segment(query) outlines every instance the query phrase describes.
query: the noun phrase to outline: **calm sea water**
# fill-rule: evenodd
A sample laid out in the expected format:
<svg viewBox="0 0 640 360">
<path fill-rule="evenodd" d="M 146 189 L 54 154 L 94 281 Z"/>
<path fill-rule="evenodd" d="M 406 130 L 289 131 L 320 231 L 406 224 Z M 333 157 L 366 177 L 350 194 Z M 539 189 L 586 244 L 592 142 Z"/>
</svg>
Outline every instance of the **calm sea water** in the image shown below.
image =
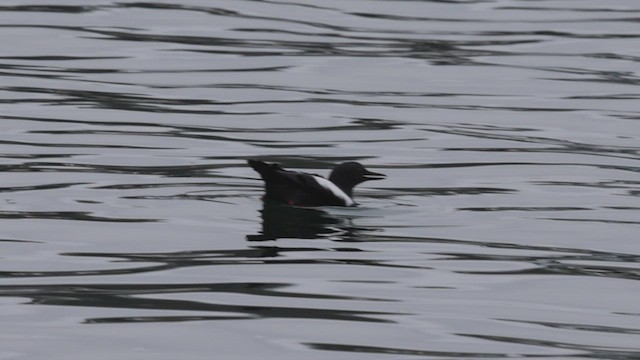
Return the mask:
<svg viewBox="0 0 640 360">
<path fill-rule="evenodd" d="M 97 0 L 3 0 L 0 4 L 0 315 L 0 359 L 522 359 L 640 359 L 640 112 L 640 2 L 633 0 L 288 1 L 246 0 L 149 2 Z M 335 164 L 354 159 L 389 178 L 364 184 L 355 191 L 360 207 L 307 209 L 262 205 L 262 181 L 245 163 L 247 157 L 281 163 L 284 167 L 326 175 Z"/>
</svg>

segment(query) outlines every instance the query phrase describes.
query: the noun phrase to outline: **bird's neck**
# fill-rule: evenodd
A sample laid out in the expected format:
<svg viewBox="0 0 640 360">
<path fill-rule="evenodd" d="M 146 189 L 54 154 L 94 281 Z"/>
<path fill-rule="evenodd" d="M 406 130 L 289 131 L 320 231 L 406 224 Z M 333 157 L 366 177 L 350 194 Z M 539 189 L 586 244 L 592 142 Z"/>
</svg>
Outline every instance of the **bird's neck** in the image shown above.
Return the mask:
<svg viewBox="0 0 640 360">
<path fill-rule="evenodd" d="M 347 182 L 346 182 L 338 177 L 333 176 L 329 176 L 329 180 L 337 186 L 347 195 L 351 198 L 353 197 L 352 194 L 353 188 L 354 186 Z"/>
</svg>

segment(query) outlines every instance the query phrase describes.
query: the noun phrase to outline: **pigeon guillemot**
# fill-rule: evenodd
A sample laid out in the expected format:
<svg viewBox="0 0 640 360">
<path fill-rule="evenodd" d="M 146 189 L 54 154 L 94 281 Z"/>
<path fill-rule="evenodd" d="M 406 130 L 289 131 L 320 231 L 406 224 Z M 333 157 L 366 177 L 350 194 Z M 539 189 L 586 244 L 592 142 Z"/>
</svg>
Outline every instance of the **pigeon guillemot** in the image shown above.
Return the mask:
<svg viewBox="0 0 640 360">
<path fill-rule="evenodd" d="M 333 169 L 328 179 L 312 174 L 285 170 L 277 164 L 270 164 L 256 160 L 248 160 L 249 165 L 260 174 L 265 183 L 265 200 L 271 200 L 295 206 L 352 206 L 356 204 L 352 197 L 352 190 L 359 183 L 369 180 L 385 179 L 386 175 L 368 171 L 362 164 L 355 162 L 347 162 L 340 164 Z"/>
</svg>

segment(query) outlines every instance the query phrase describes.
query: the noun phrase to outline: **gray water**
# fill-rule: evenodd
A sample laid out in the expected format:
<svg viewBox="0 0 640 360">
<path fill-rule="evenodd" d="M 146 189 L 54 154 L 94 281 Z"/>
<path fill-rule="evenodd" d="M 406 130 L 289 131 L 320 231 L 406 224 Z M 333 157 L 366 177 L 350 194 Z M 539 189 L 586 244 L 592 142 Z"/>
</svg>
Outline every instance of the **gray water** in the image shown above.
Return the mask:
<svg viewBox="0 0 640 360">
<path fill-rule="evenodd" d="M 634 0 L 302 1 L 252 0 L 147 2 L 96 0 L 5 0 L 0 3 L 0 205 L 0 359 L 522 359 L 640 359 L 640 349 L 640 219 L 640 2 Z M 280 163 L 283 167 L 326 175 L 335 164 L 352 159 L 389 177 L 356 188 L 357 208 L 308 209 L 262 205 L 262 182 L 245 161 L 250 158 Z"/>
</svg>

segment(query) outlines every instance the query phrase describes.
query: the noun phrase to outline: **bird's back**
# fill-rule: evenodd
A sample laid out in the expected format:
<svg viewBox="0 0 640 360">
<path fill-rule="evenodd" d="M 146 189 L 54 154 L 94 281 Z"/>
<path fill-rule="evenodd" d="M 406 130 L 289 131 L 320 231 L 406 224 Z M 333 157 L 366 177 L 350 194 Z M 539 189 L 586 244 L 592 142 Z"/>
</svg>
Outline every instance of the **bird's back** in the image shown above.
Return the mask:
<svg viewBox="0 0 640 360">
<path fill-rule="evenodd" d="M 291 205 L 302 206 L 348 206 L 353 205 L 352 200 L 343 193 L 338 195 L 327 188 L 325 183 L 329 181 L 316 175 L 286 170 L 276 164 L 268 164 L 264 162 L 255 160 L 248 160 L 249 165 L 260 174 L 265 183 L 265 192 L 264 199 L 280 202 Z"/>
</svg>

